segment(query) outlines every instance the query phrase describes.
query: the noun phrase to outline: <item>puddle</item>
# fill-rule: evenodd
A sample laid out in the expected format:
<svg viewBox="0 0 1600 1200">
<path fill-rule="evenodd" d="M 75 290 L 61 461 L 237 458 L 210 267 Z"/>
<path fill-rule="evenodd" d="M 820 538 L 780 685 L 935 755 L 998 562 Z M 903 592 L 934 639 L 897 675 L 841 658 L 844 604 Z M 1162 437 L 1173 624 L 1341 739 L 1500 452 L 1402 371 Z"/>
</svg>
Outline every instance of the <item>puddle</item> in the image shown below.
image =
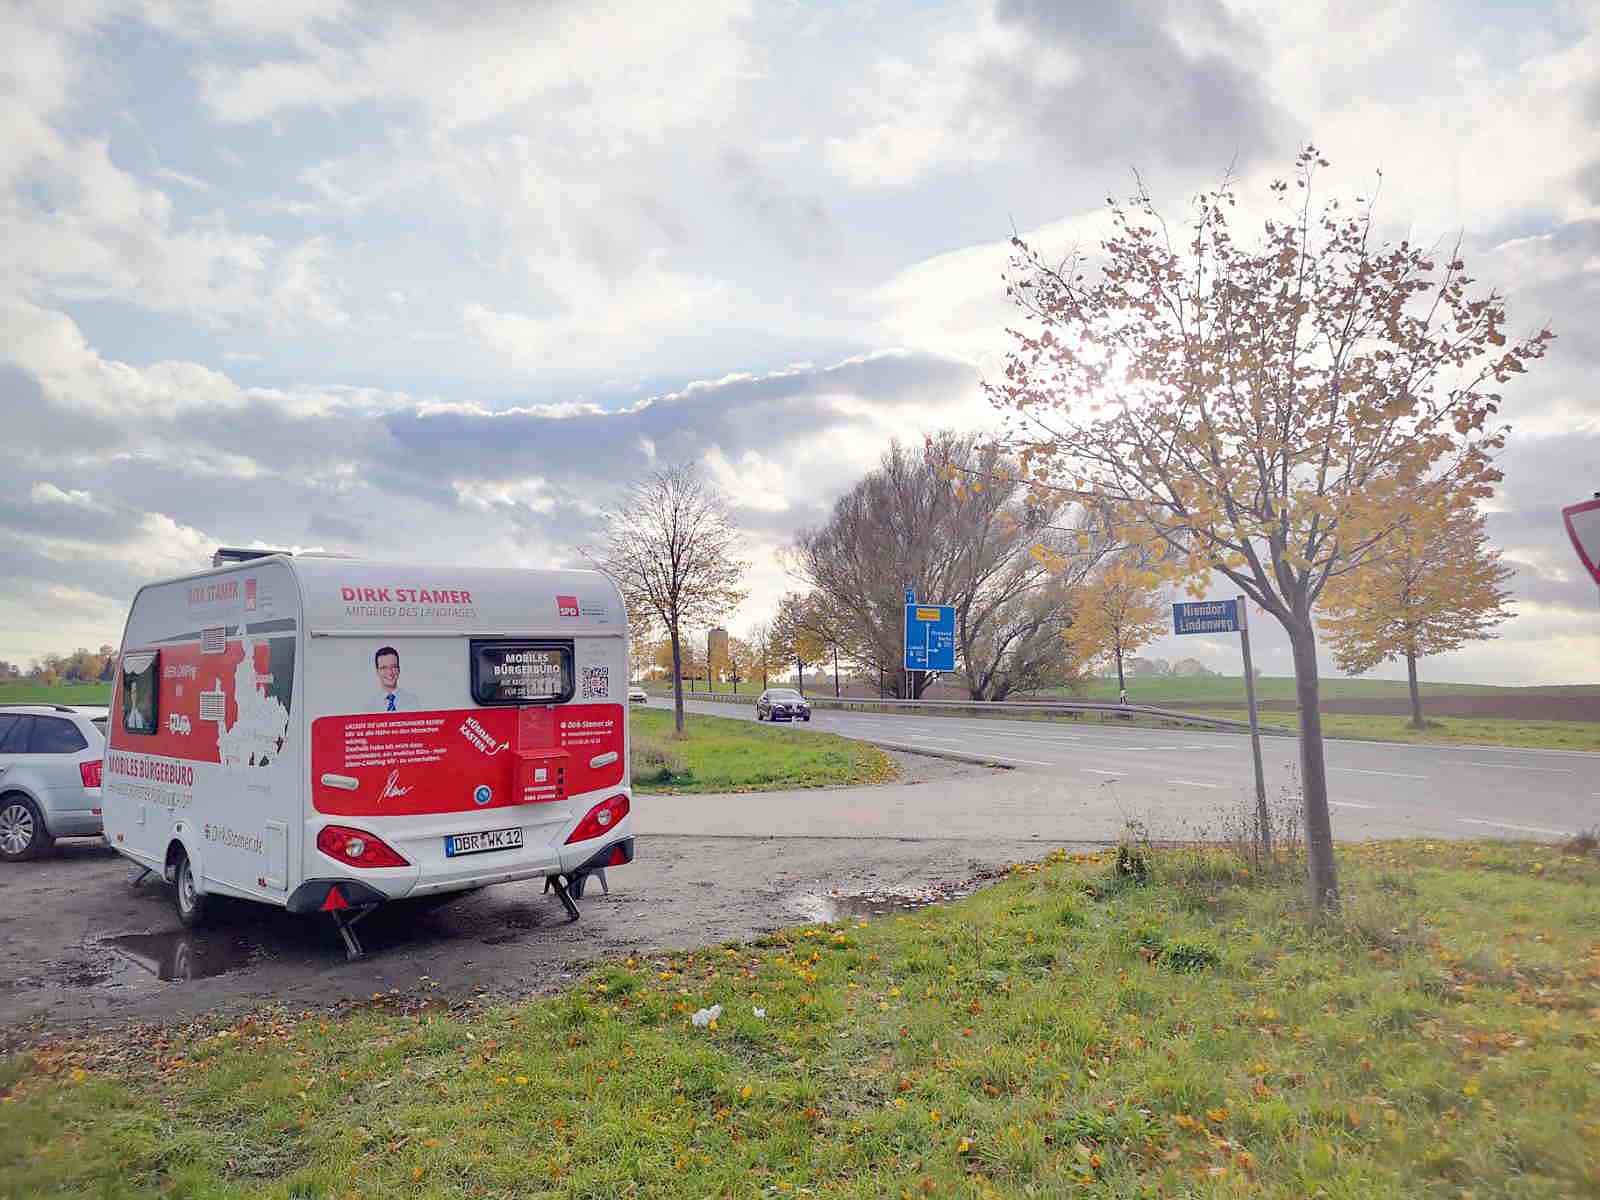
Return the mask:
<svg viewBox="0 0 1600 1200">
<path fill-rule="evenodd" d="M 163 981 L 183 982 L 220 975 L 249 965 L 260 956 L 259 949 L 241 939 L 224 936 L 195 934 L 184 931 L 170 931 L 161 933 L 129 934 L 104 938 L 101 943 L 125 959 Z"/>
<path fill-rule="evenodd" d="M 903 891 L 877 890 L 854 893 L 831 892 L 806 894 L 796 897 L 795 904 L 808 922 L 815 923 L 834 923 L 854 919 L 866 919 L 911 912 L 967 894 L 964 890 L 919 889 Z"/>
</svg>

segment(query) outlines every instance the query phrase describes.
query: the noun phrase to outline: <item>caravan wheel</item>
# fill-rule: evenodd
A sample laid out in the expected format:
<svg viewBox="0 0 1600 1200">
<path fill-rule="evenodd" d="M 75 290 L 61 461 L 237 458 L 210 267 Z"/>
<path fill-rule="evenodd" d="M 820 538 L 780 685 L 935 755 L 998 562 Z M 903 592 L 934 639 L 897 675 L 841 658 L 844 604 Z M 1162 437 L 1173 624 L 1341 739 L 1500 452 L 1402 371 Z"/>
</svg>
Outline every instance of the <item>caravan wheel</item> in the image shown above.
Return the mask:
<svg viewBox="0 0 1600 1200">
<path fill-rule="evenodd" d="M 178 916 L 182 924 L 188 928 L 198 927 L 206 921 L 210 907 L 209 898 L 198 892 L 190 862 L 186 854 L 180 854 L 176 870 L 175 900 Z"/>
</svg>

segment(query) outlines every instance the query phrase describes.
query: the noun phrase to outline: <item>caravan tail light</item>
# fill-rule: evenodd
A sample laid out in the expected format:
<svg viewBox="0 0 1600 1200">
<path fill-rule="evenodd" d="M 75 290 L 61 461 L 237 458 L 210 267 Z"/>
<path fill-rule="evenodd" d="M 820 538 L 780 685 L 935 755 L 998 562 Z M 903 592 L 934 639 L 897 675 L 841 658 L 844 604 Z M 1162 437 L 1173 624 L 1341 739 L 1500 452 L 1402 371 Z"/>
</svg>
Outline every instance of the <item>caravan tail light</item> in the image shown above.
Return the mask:
<svg viewBox="0 0 1600 1200">
<path fill-rule="evenodd" d="M 103 760 L 97 759 L 78 763 L 83 787 L 97 789 L 102 787 Z"/>
<path fill-rule="evenodd" d="M 380 839 L 365 831 L 338 825 L 327 825 L 319 832 L 316 839 L 317 848 L 324 854 L 349 865 L 362 868 L 409 866 L 408 861 Z"/>
<path fill-rule="evenodd" d="M 594 806 L 566 840 L 567 844 L 585 841 L 601 836 L 616 825 L 630 813 L 630 802 L 627 794 L 617 794 Z"/>
</svg>

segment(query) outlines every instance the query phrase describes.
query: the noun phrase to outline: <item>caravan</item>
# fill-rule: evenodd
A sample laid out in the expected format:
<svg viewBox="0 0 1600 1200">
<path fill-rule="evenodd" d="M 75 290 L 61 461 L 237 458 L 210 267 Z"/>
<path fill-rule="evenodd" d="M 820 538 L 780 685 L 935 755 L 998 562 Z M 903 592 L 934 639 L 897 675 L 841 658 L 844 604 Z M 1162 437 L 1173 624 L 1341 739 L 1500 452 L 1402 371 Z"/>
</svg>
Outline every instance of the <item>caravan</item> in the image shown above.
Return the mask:
<svg viewBox="0 0 1600 1200">
<path fill-rule="evenodd" d="M 146 585 L 136 595 L 123 638 L 111 708 L 102 793 L 105 837 L 115 850 L 175 885 L 178 914 L 186 925 L 201 921 L 209 896 L 230 896 L 333 917 L 353 958 L 361 953 L 352 926 L 380 903 L 542 876 L 575 921 L 587 878 L 631 861 L 627 619 L 620 593 L 605 576 L 591 572 L 380 564 L 335 557 L 231 552 L 238 559 L 198 574 Z"/>
</svg>

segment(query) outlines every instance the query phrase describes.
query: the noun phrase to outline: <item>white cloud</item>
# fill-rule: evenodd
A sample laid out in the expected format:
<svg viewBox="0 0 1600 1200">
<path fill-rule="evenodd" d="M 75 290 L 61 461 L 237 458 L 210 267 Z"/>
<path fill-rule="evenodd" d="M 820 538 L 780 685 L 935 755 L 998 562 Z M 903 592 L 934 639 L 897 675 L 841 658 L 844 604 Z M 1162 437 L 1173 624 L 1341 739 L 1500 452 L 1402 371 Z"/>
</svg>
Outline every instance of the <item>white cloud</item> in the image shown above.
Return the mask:
<svg viewBox="0 0 1600 1200">
<path fill-rule="evenodd" d="M 704 454 L 702 460 L 710 480 L 728 496 L 734 508 L 773 513 L 788 511 L 791 506 L 787 495 L 792 485 L 788 474 L 781 465 L 755 450 L 748 450 L 734 462 L 729 460 L 719 445 L 712 445 Z"/>
<path fill-rule="evenodd" d="M 93 494 L 86 490 L 74 489 L 63 489 L 52 483 L 46 482 L 38 482 L 33 485 L 29 493 L 30 497 L 35 503 L 48 504 L 59 504 L 82 508 L 95 508 Z"/>
</svg>

